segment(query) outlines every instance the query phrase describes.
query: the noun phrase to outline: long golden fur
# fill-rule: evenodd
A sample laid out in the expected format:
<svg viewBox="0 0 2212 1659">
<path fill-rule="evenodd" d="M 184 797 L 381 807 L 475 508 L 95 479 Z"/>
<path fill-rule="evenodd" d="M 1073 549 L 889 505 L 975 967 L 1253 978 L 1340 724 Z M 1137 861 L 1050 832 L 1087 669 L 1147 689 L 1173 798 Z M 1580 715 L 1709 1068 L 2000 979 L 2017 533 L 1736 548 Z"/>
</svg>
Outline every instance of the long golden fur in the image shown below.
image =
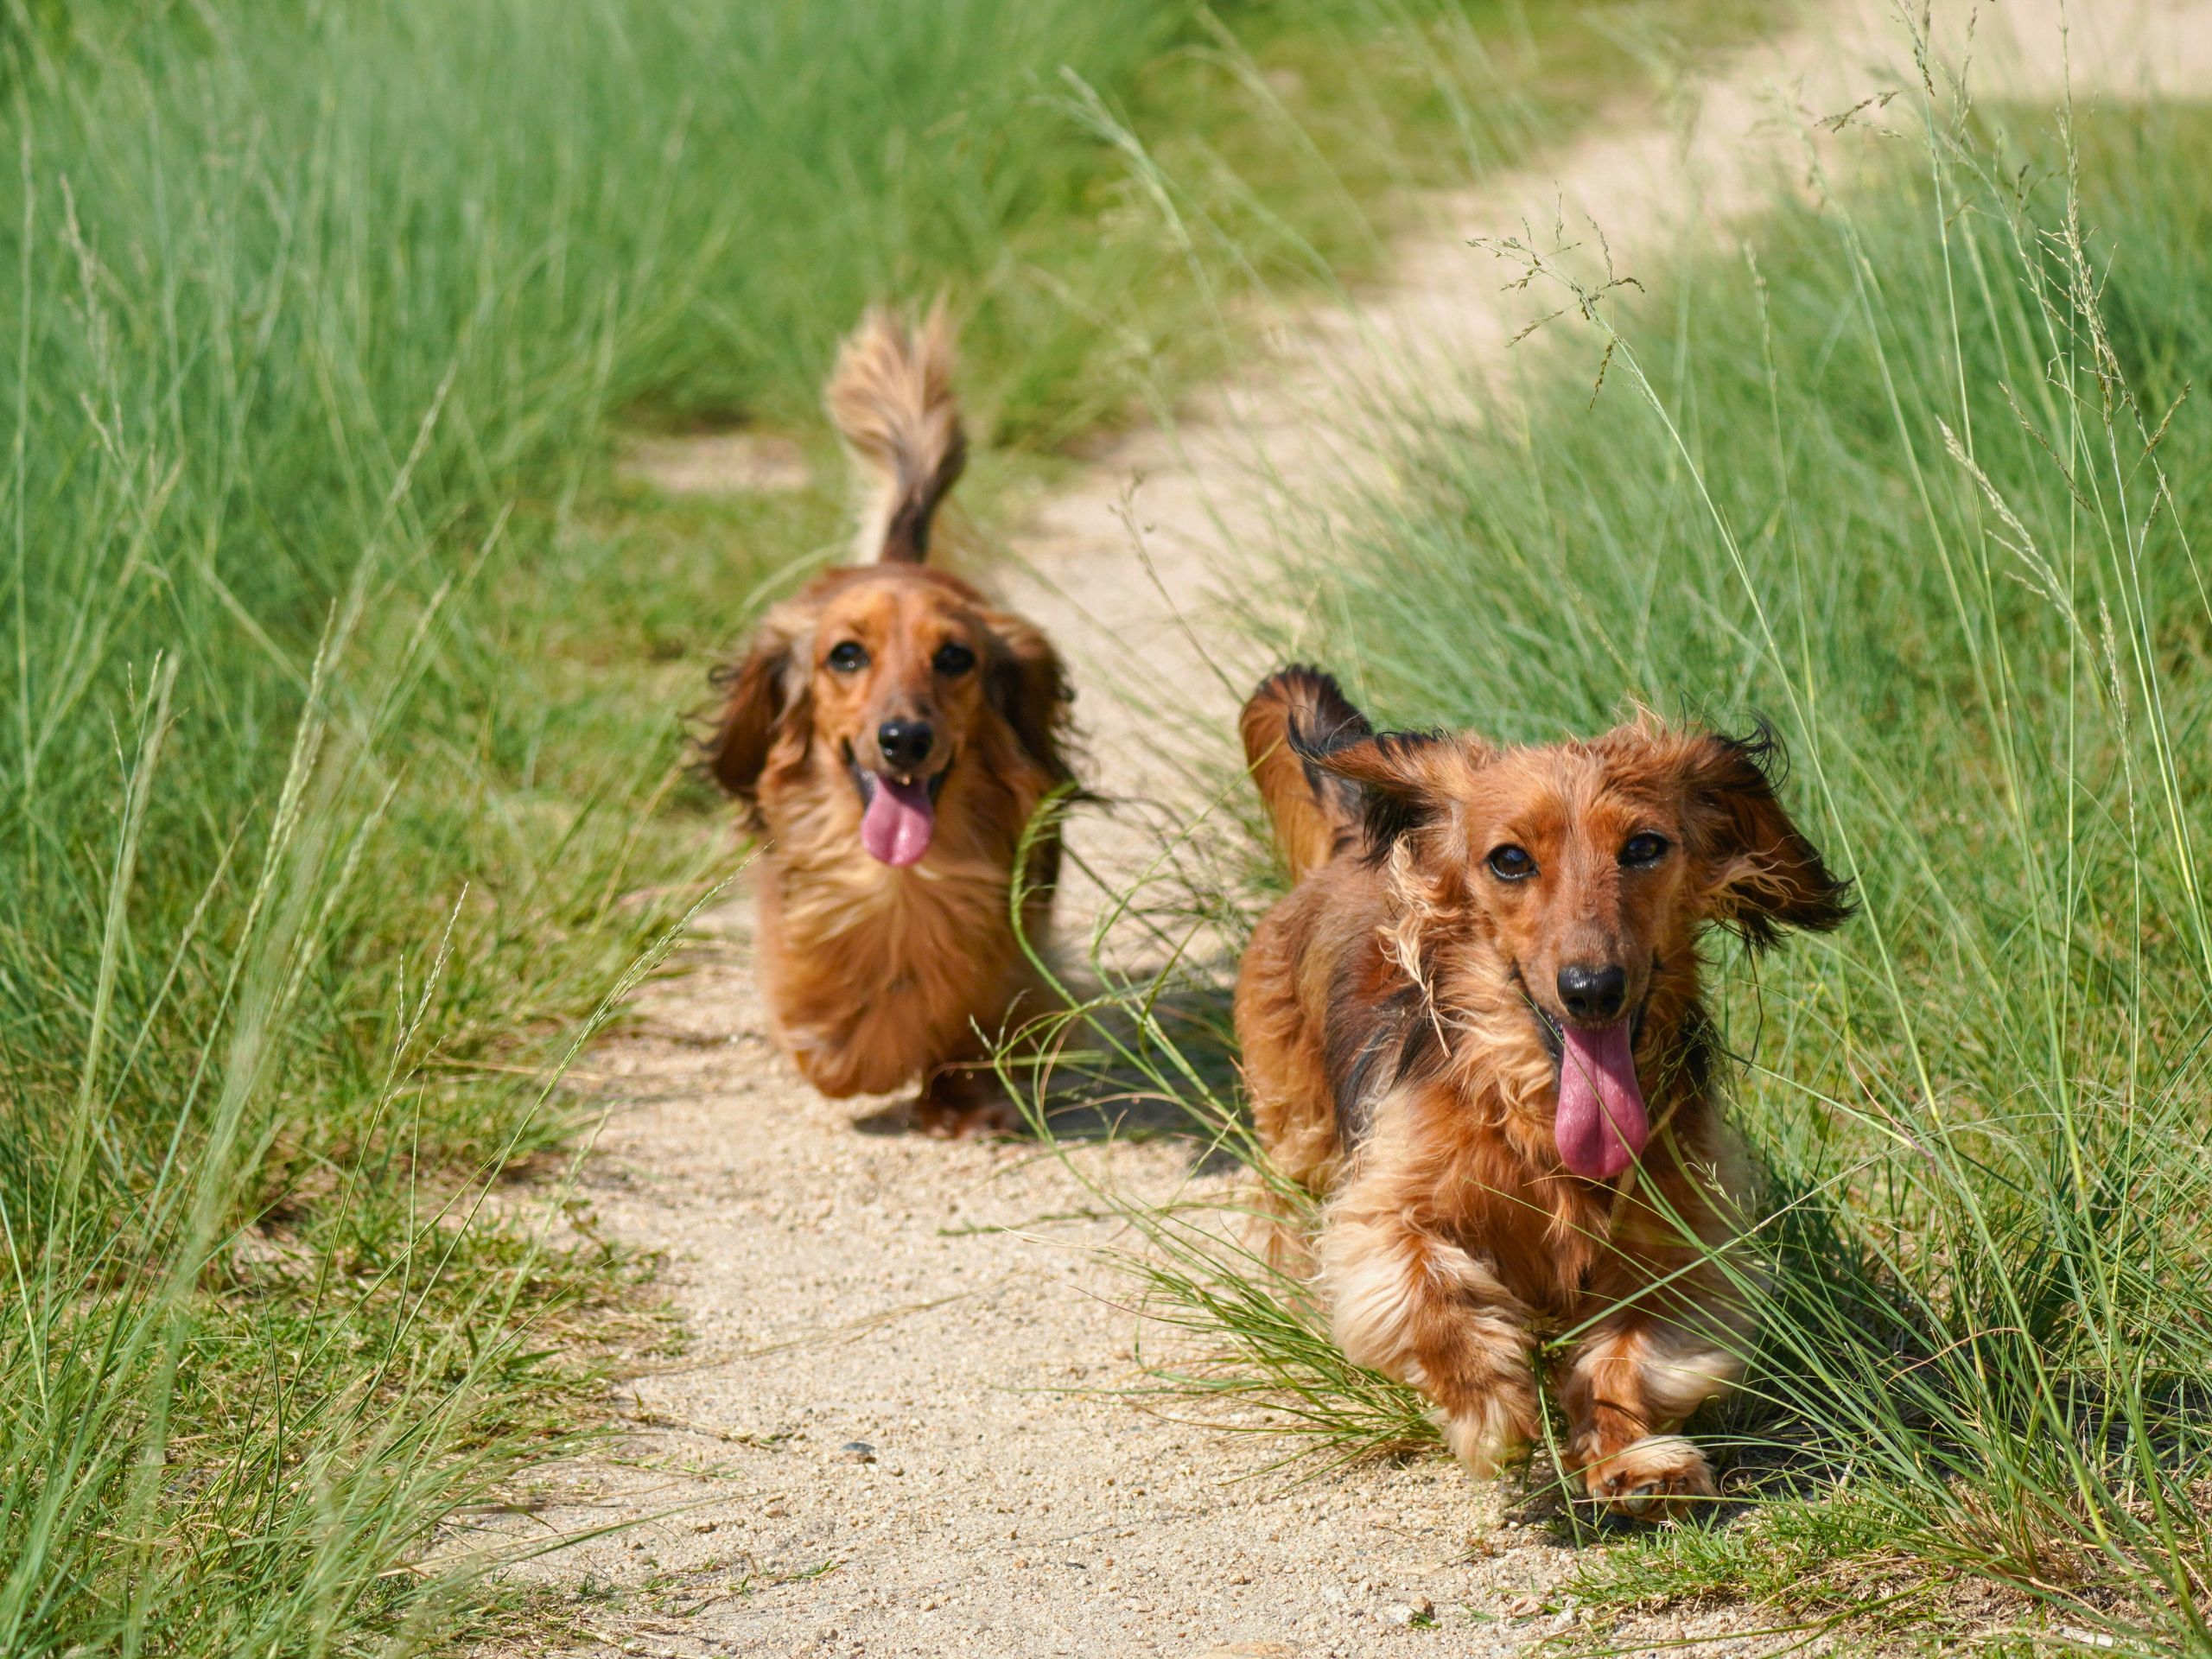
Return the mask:
<svg viewBox="0 0 2212 1659">
<path fill-rule="evenodd" d="M 1747 1317 L 1713 1256 L 1734 1234 L 1741 1161 L 1717 1114 L 1715 1037 L 1700 997 L 1698 938 L 1712 924 L 1770 945 L 1783 926 L 1827 930 L 1849 913 L 1848 893 L 1778 804 L 1764 766 L 1769 744 L 1669 728 L 1648 718 L 1586 741 L 1501 748 L 1470 734 L 1376 734 L 1325 674 L 1293 667 L 1261 684 L 1241 720 L 1247 754 L 1296 886 L 1255 930 L 1236 988 L 1236 1021 L 1260 1135 L 1284 1171 L 1325 1198 L 1315 1282 L 1347 1355 L 1406 1382 L 1433 1401 L 1452 1450 L 1475 1471 L 1491 1473 L 1527 1447 L 1541 1429 L 1539 1333 L 1579 1332 L 1549 1380 L 1567 1421 L 1565 1462 L 1593 1499 L 1617 1512 L 1656 1517 L 1714 1496 L 1707 1458 L 1674 1430 L 1738 1377 Z"/>
<path fill-rule="evenodd" d="M 1066 673 L 1048 639 L 1025 619 L 991 605 L 969 584 L 925 564 L 934 514 L 961 470 L 965 448 L 952 389 L 952 339 L 941 309 L 914 334 L 883 313 L 870 316 L 843 348 L 826 395 L 830 410 L 862 473 L 875 481 L 861 531 L 875 563 L 825 570 L 766 615 L 741 659 L 721 677 L 728 697 L 707 756 L 713 774 L 742 804 L 762 842 L 756 957 L 779 1044 L 814 1085 L 830 1096 L 887 1092 L 920 1079 L 923 1124 L 942 1134 L 1007 1128 L 1011 1110 L 972 1065 L 1034 984 L 1010 920 L 1010 888 L 1023 830 L 1046 793 L 1069 780 Z M 1060 849 L 1049 831 L 1032 843 L 1024 922 L 1033 938 L 1046 931 Z"/>
</svg>

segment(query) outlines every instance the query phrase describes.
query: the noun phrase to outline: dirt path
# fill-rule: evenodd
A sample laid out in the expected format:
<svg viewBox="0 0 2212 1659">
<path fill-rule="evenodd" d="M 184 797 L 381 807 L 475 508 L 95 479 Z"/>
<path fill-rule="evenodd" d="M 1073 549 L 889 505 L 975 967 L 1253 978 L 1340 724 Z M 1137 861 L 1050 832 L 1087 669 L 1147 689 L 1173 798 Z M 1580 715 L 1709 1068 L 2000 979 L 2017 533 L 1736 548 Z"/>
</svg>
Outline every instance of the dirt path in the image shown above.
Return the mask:
<svg viewBox="0 0 2212 1659">
<path fill-rule="evenodd" d="M 1063 1168 L 1028 1147 L 930 1143 L 895 1133 L 900 1115 L 817 1098 L 772 1052 L 746 963 L 747 906 L 713 917 L 688 975 L 650 991 L 641 1027 L 592 1058 L 614 1109 L 583 1181 L 600 1228 L 666 1254 L 664 1284 L 690 1329 L 689 1349 L 626 1386 L 620 1452 L 555 1472 L 534 1515 L 499 1530 L 549 1538 L 658 1516 L 537 1560 L 520 1573 L 566 1588 L 575 1651 L 697 1654 L 1260 1656 L 1510 1651 L 1573 1626 L 1575 1613 L 1541 1608 L 1572 1562 L 1538 1533 L 1496 1524 L 1496 1496 L 1443 1462 L 1345 1470 L 1306 1484 L 1249 1479 L 1268 1446 L 1147 1414 L 1103 1391 L 1130 1385 L 1133 1319 L 1098 1252 L 1117 1242 Z M 1694 123 L 1603 128 L 1529 170 L 1449 203 L 1405 247 L 1398 276 L 1359 308 L 1296 318 L 1273 361 L 1204 399 L 1177 429 L 1130 436 L 1022 528 L 1005 595 L 1050 628 L 1075 662 L 1099 785 L 1184 815 L 1198 804 L 1179 760 L 1231 741 L 1227 715 L 1255 664 L 1207 658 L 1232 632 L 1205 618 L 1239 550 L 1295 533 L 1329 481 L 1370 474 L 1345 410 L 1423 394 L 1423 363 L 1494 366 L 1540 298 L 1497 294 L 1497 270 L 1464 239 L 1594 217 L 1623 267 L 1667 250 L 1691 217 L 1749 211 L 1801 154 L 1805 122 L 1906 81 L 1887 5 L 1856 0 L 1828 24 L 1735 58 L 1694 92 Z M 2117 91 L 2212 86 L 2209 7 L 2144 3 L 2124 26 L 2107 5 L 2072 36 L 2075 69 Z M 1977 79 L 2045 97 L 2059 85 L 2056 0 L 2016 0 L 2000 14 L 2032 50 L 2000 49 L 1985 16 Z M 1158 1143 L 1089 1152 L 1108 1179 L 1163 1195 L 1191 1178 L 1177 1147 Z M 1707 1652 L 1765 1651 L 1751 1615 L 1719 1611 L 1650 1621 L 1632 1640 L 1721 1637 Z M 1080 822 L 1076 846 L 1114 871 L 1147 855 L 1143 813 Z M 1408 1611 L 1432 1604 L 1442 1631 L 1406 1627 Z M 1856 137 L 1822 141 L 1847 157 Z"/>
</svg>

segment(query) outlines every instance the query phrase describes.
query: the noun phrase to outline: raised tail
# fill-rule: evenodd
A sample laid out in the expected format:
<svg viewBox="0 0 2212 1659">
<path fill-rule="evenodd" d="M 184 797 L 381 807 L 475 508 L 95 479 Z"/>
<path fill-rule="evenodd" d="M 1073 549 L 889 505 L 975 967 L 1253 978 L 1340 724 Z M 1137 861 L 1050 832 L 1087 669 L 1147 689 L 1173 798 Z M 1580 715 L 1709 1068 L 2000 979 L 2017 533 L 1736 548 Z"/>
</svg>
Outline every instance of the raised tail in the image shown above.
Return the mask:
<svg viewBox="0 0 2212 1659">
<path fill-rule="evenodd" d="M 956 364 L 954 330 L 941 302 L 917 331 L 883 308 L 871 311 L 842 346 L 824 396 L 828 412 L 869 486 L 856 543 L 855 562 L 922 563 L 927 556 L 932 518 L 965 467 L 966 443 L 952 383 Z"/>
<path fill-rule="evenodd" d="M 1238 722 L 1249 770 L 1271 819 L 1277 844 L 1294 881 L 1326 861 L 1357 835 L 1363 802 L 1357 785 L 1310 766 L 1293 747 L 1293 736 L 1306 747 L 1325 747 L 1370 733 L 1370 723 L 1347 699 L 1332 677 L 1313 667 L 1294 664 L 1262 680 L 1244 705 Z"/>
</svg>

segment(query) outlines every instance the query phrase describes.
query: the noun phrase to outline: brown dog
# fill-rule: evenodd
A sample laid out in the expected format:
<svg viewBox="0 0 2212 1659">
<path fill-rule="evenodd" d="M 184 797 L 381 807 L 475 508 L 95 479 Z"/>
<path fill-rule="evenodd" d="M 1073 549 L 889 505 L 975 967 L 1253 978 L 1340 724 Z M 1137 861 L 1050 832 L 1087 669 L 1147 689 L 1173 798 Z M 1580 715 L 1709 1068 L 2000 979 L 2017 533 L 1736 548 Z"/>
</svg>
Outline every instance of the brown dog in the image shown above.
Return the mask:
<svg viewBox="0 0 2212 1659">
<path fill-rule="evenodd" d="M 1011 1109 L 972 1066 L 1034 981 L 1010 919 L 1010 889 L 1023 830 L 1045 795 L 1072 777 L 1066 749 L 1069 691 L 1061 661 L 1039 629 L 988 602 L 965 582 L 924 565 L 934 514 L 963 467 L 964 444 L 953 392 L 950 332 L 940 310 L 914 335 L 885 314 L 872 315 L 844 346 L 827 392 L 829 410 L 859 463 L 877 484 L 861 543 L 872 564 L 826 570 L 766 617 L 741 661 L 722 677 L 728 696 L 708 756 L 715 777 L 745 805 L 763 843 L 756 952 L 778 1042 L 814 1086 L 830 1096 L 887 1092 L 920 1078 L 924 1125 L 944 1134 L 1010 1127 Z M 1059 843 L 1048 830 L 1032 844 L 1024 920 L 1033 938 L 1047 926 Z"/>
<path fill-rule="evenodd" d="M 1738 1377 L 1747 1319 L 1713 1253 L 1731 1238 L 1738 1159 L 1716 1115 L 1717 1040 L 1700 999 L 1698 937 L 1717 923 L 1764 947 L 1783 925 L 1825 931 L 1849 913 L 1848 893 L 1779 806 L 1763 765 L 1767 746 L 1638 722 L 1586 742 L 1500 749 L 1471 735 L 1376 734 L 1325 674 L 1293 667 L 1262 683 L 1241 718 L 1248 759 L 1297 887 L 1258 925 L 1241 969 L 1235 1014 L 1259 1132 L 1287 1174 L 1325 1195 L 1316 1280 L 1347 1355 L 1415 1387 L 1437 1404 L 1450 1447 L 1475 1471 L 1492 1473 L 1534 1440 L 1542 1424 L 1535 1346 L 1540 1333 L 1565 1334 L 1571 1345 L 1553 1379 L 1567 1422 L 1566 1465 L 1605 1508 L 1656 1518 L 1715 1495 L 1705 1455 L 1671 1431 Z"/>
</svg>

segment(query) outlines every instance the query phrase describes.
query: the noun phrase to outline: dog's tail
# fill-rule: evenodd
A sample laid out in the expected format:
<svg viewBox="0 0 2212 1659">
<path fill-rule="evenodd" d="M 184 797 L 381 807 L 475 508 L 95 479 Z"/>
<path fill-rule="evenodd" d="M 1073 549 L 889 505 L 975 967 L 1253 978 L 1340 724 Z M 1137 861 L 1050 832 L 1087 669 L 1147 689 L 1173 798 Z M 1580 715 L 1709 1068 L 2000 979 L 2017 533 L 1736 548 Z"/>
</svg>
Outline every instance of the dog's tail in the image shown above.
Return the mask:
<svg viewBox="0 0 2212 1659">
<path fill-rule="evenodd" d="M 1294 746 L 1324 749 L 1369 734 L 1373 728 L 1329 675 L 1312 667 L 1294 664 L 1262 680 L 1244 706 L 1238 721 L 1250 772 L 1273 824 L 1275 839 L 1294 881 L 1325 862 L 1357 835 L 1363 804 L 1358 785 L 1309 766 Z"/>
<path fill-rule="evenodd" d="M 856 563 L 922 563 L 927 556 L 932 518 L 965 467 L 966 445 L 952 381 L 957 361 L 953 327 L 941 301 L 916 331 L 886 309 L 873 310 L 842 344 L 825 394 L 827 410 L 869 486 L 856 543 Z"/>
</svg>

